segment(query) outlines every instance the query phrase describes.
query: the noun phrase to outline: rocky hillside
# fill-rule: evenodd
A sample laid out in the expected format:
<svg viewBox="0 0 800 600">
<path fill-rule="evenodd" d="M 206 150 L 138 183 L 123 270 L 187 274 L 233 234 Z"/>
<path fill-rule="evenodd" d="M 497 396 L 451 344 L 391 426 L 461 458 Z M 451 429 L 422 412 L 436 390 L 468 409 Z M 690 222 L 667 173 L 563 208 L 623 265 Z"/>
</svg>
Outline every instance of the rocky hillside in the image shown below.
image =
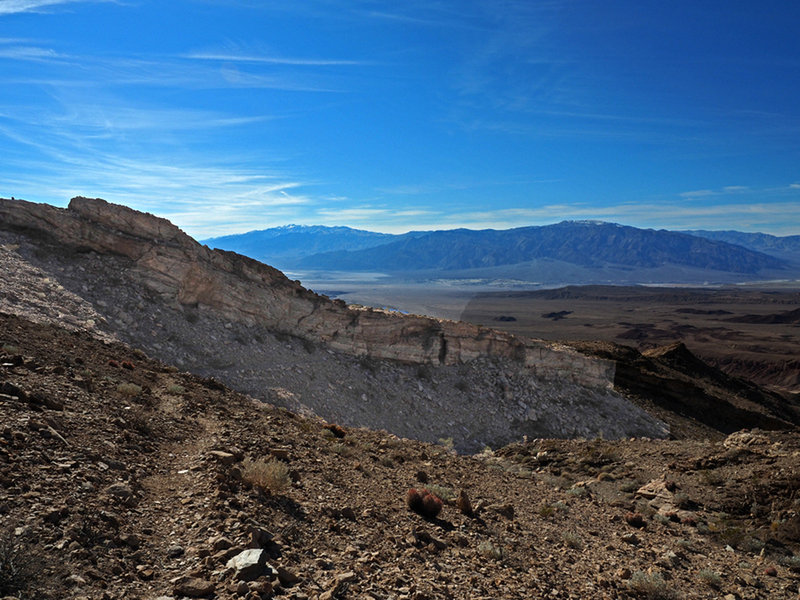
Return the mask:
<svg viewBox="0 0 800 600">
<path fill-rule="evenodd" d="M 0 597 L 46 600 L 77 599 L 177 600 L 181 598 L 323 600 L 566 599 L 796 599 L 800 590 L 800 446 L 795 432 L 738 432 L 721 441 L 604 441 L 534 440 L 474 456 L 458 456 L 445 446 L 401 439 L 388 433 L 343 427 L 276 408 L 230 391 L 214 379 L 202 378 L 148 358 L 140 351 L 89 334 L 0 314 Z M 427 488 L 443 500 L 440 512 L 426 516 L 407 507 L 408 489 Z"/>
<path fill-rule="evenodd" d="M 160 359 L 196 373 L 214 376 L 240 391 L 299 412 L 312 412 L 347 425 L 366 426 L 428 441 L 451 437 L 459 450 L 472 451 L 529 437 L 665 437 L 669 427 L 613 390 L 614 362 L 584 355 L 564 346 L 518 337 L 470 324 L 349 307 L 310 292 L 275 269 L 238 255 L 201 246 L 167 221 L 99 200 L 75 198 L 67 210 L 17 201 L 0 201 L 2 270 L 7 285 L 0 295 L 0 309 L 44 321 L 64 323 L 131 344 Z"/>
<path fill-rule="evenodd" d="M 654 380 L 626 353 L 604 353 L 518 337 L 470 324 L 350 307 L 311 292 L 273 268 L 238 255 L 203 247 L 165 220 L 95 199 L 75 198 L 67 210 L 19 201 L 0 200 L 0 270 L 5 285 L 0 290 L 0 310 L 41 322 L 57 323 L 111 341 L 122 341 L 192 373 L 214 377 L 241 392 L 302 414 L 315 414 L 342 424 L 388 430 L 400 436 L 431 442 L 449 438 L 459 451 L 476 452 L 487 446 L 496 447 L 527 437 L 652 437 L 717 437 L 743 427 L 788 428 L 799 420 L 772 405 L 772 397 L 755 390 L 743 404 L 741 385 L 729 382 L 709 387 L 674 369 Z M 662 390 L 672 389 L 681 401 L 654 401 Z M 708 414 L 733 414 L 735 418 L 716 423 Z"/>
</svg>

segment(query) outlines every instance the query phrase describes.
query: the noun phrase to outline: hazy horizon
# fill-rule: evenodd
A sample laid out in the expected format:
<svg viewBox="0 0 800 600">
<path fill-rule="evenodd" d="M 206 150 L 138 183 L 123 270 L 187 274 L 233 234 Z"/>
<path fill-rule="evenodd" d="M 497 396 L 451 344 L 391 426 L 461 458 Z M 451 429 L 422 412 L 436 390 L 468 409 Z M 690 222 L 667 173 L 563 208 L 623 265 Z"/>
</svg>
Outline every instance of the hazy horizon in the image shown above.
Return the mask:
<svg viewBox="0 0 800 600">
<path fill-rule="evenodd" d="M 306 225 L 295 223 L 278 224 L 270 227 L 216 235 L 211 235 L 199 239 L 203 241 L 279 229 L 295 227 L 326 227 L 331 228 L 340 227 L 365 232 L 392 235 L 401 235 L 409 233 L 431 233 L 441 231 L 451 231 L 455 229 L 466 229 L 474 231 L 487 230 L 501 231 L 531 227 L 546 227 L 564 222 L 579 223 L 587 223 L 617 225 L 624 227 L 636 227 L 628 224 L 594 219 L 564 219 L 540 224 L 522 224 L 506 227 L 488 227 L 484 228 L 466 227 L 437 228 L 422 230 L 408 230 L 395 233 L 346 225 L 326 225 L 319 223 L 310 223 Z M 642 229 L 663 230 L 672 231 L 678 233 L 684 233 L 701 230 L 722 232 L 729 231 L 735 231 L 741 233 L 766 234 L 762 231 L 755 231 L 735 230 L 724 228 L 710 228 L 678 230 L 659 227 L 642 228 Z M 788 234 L 784 236 L 775 237 L 789 237 L 794 234 Z"/>
</svg>

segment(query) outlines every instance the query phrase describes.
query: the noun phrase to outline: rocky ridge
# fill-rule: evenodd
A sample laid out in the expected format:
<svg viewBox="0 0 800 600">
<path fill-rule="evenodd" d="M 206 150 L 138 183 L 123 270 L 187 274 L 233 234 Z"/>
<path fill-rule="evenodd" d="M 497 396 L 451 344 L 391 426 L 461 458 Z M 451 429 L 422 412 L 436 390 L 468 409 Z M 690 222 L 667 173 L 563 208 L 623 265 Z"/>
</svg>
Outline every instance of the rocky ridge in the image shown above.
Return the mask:
<svg viewBox="0 0 800 600">
<path fill-rule="evenodd" d="M 21 201 L 0 200 L 0 214 L 5 228 L 32 231 L 52 238 L 68 248 L 124 256 L 132 261 L 130 268 L 145 287 L 161 296 L 167 304 L 201 310 L 211 309 L 228 320 L 246 325 L 262 325 L 274 330 L 325 344 L 333 349 L 355 355 L 390 359 L 419 364 L 451 365 L 467 362 L 476 358 L 497 358 L 518 361 L 537 376 L 572 380 L 583 385 L 608 387 L 613 379 L 613 363 L 580 355 L 563 346 L 527 339 L 466 323 L 412 315 L 401 315 L 373 309 L 357 310 L 313 293 L 275 269 L 241 255 L 202 246 L 165 219 L 97 199 L 73 198 L 67 210 Z"/>
<path fill-rule="evenodd" d="M 215 376 L 240 391 L 299 412 L 312 412 L 349 425 L 369 426 L 428 441 L 451 437 L 459 450 L 474 451 L 528 437 L 663 437 L 668 427 L 613 390 L 614 361 L 585 356 L 564 346 L 520 338 L 474 325 L 367 309 L 356 309 L 308 291 L 276 270 L 236 254 L 205 248 L 163 219 L 94 199 L 74 198 L 67 210 L 20 201 L 0 200 L 0 249 L 6 286 L 0 294 L 0 309 L 36 319 L 67 324 L 142 348 L 151 355 L 198 374 Z"/>
</svg>

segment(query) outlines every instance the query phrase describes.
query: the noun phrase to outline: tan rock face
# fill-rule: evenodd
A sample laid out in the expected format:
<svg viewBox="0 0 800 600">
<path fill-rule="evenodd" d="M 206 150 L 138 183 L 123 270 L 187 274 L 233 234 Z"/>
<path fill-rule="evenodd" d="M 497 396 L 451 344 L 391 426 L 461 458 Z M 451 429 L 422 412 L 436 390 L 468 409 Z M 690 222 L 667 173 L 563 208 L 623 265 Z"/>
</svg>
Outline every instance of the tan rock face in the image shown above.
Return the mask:
<svg viewBox="0 0 800 600">
<path fill-rule="evenodd" d="M 0 218 L 6 227 L 31 231 L 48 236 L 69 247 L 121 255 L 131 260 L 134 273 L 146 288 L 158 294 L 168 303 L 215 311 L 231 322 L 260 325 L 311 341 L 324 343 L 333 349 L 356 355 L 398 360 L 410 363 L 454 365 L 482 358 L 498 358 L 512 360 L 523 365 L 539 378 L 564 380 L 591 387 L 611 388 L 614 375 L 614 362 L 584 356 L 565 347 L 529 339 L 524 339 L 471 324 L 411 315 L 400 315 L 372 309 L 355 309 L 311 292 L 273 268 L 235 253 L 211 249 L 198 243 L 167 220 L 101 200 L 78 197 L 72 200 L 67 209 L 15 200 L 0 199 Z"/>
</svg>

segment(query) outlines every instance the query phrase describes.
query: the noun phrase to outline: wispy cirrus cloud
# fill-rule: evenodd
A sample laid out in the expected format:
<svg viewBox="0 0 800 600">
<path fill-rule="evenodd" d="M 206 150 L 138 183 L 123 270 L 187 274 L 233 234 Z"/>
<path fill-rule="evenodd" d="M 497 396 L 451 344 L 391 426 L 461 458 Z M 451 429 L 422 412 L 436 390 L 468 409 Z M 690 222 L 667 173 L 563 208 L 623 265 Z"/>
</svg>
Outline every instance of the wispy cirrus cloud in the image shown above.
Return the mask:
<svg viewBox="0 0 800 600">
<path fill-rule="evenodd" d="M 369 61 L 348 60 L 340 59 L 296 58 L 230 52 L 191 52 L 181 55 L 181 58 L 197 60 L 254 63 L 277 65 L 298 66 L 357 66 L 375 64 Z"/>
<path fill-rule="evenodd" d="M 772 233 L 776 235 L 797 234 L 795 223 L 800 222 L 800 201 L 736 204 L 728 203 L 706 206 L 677 206 L 654 202 L 648 203 L 625 203 L 602 206 L 595 206 L 576 204 L 552 204 L 529 208 L 515 208 L 490 211 L 478 211 L 457 213 L 444 217 L 446 228 L 458 227 L 503 229 L 525 225 L 544 225 L 563 220 L 601 220 L 639 227 L 677 230 L 698 229 L 734 229 Z"/>
<path fill-rule="evenodd" d="M 679 193 L 679 196 L 686 199 L 699 198 L 705 198 L 715 196 L 735 195 L 746 194 L 754 191 L 752 187 L 739 185 L 730 185 L 715 189 L 706 189 L 692 190 Z M 768 191 L 775 191 L 775 188 L 769 188 Z"/>
<path fill-rule="evenodd" d="M 17 176 L 4 178 L 0 196 L 14 196 L 63 205 L 74 195 L 97 196 L 165 217 L 198 239 L 261 228 L 297 220 L 297 215 L 306 213 L 315 200 L 303 191 L 308 184 L 290 178 L 289 174 L 277 171 L 265 175 L 264 170 L 214 164 L 207 165 L 190 156 L 173 157 L 159 156 L 133 158 L 128 155 L 103 155 L 64 154 L 60 151 L 61 161 L 11 160 Z M 37 178 L 28 177 L 29 173 L 46 173 L 45 177 Z"/>
<path fill-rule="evenodd" d="M 11 45 L 7 46 L 0 46 L 0 58 L 15 60 L 38 61 L 52 60 L 60 57 L 54 50 L 35 46 L 22 46 Z"/>
<path fill-rule="evenodd" d="M 684 198 L 701 198 L 715 195 L 719 192 L 709 189 L 701 189 L 699 190 L 692 190 L 683 192 L 678 195 Z"/>
<path fill-rule="evenodd" d="M 0 3 L 0 15 L 28 12 L 39 12 L 45 9 L 53 6 L 83 2 L 113 2 L 116 0 L 2 0 Z"/>
</svg>

